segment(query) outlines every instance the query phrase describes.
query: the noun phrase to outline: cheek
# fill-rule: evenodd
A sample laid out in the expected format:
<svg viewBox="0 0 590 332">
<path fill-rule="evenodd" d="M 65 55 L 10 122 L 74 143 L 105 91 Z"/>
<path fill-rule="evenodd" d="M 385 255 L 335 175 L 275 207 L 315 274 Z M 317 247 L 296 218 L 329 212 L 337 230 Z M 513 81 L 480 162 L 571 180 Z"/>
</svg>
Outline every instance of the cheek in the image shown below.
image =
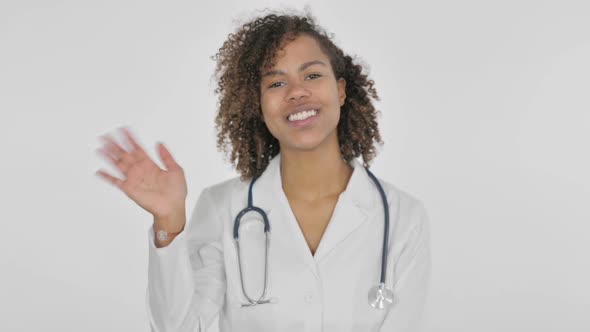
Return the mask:
<svg viewBox="0 0 590 332">
<path fill-rule="evenodd" d="M 268 103 L 265 99 L 266 98 L 261 98 L 260 103 L 260 110 L 262 118 L 262 120 L 266 123 L 270 116 L 271 116 L 270 111 L 270 109 Z"/>
<path fill-rule="evenodd" d="M 261 112 L 262 121 L 264 122 L 267 127 L 269 127 L 269 115 L 267 110 L 263 108 Z"/>
<path fill-rule="evenodd" d="M 272 100 L 272 98 L 265 98 L 261 99 L 261 107 L 262 113 L 265 119 L 270 121 L 278 119 L 281 115 L 281 108 L 278 102 Z"/>
<path fill-rule="evenodd" d="M 277 112 L 275 112 L 273 108 L 268 106 L 268 105 L 261 104 L 261 117 L 263 122 L 269 131 L 274 134 L 277 120 L 279 120 L 277 116 Z"/>
</svg>

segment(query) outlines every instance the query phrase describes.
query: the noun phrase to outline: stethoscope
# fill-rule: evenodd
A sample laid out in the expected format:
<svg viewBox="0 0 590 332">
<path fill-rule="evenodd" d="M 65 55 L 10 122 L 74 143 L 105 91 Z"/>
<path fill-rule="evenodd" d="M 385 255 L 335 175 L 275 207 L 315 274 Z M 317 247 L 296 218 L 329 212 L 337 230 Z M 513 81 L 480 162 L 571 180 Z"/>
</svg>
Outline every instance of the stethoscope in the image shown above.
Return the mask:
<svg viewBox="0 0 590 332">
<path fill-rule="evenodd" d="M 253 197 L 252 193 L 253 185 L 258 177 L 254 177 L 250 183 L 248 195 L 248 206 L 238 213 L 234 222 L 233 237 L 237 250 L 240 279 L 242 291 L 248 302 L 241 307 L 246 307 L 273 302 L 271 299 L 265 299 L 267 289 L 268 271 L 267 267 L 268 263 L 268 254 L 270 225 L 266 213 L 261 209 L 253 205 Z M 251 211 L 256 212 L 262 216 L 264 224 L 265 244 L 265 257 L 264 286 L 262 294 L 257 300 L 250 297 L 245 290 L 242 268 L 238 232 L 242 216 Z M 376 185 L 382 198 L 385 220 L 382 253 L 380 283 L 369 290 L 368 295 L 368 301 L 371 307 L 378 309 L 384 309 L 393 303 L 393 291 L 385 285 L 387 262 L 387 253 L 389 233 L 389 211 L 385 192 L 376 177 L 365 167 L 367 173 Z"/>
</svg>

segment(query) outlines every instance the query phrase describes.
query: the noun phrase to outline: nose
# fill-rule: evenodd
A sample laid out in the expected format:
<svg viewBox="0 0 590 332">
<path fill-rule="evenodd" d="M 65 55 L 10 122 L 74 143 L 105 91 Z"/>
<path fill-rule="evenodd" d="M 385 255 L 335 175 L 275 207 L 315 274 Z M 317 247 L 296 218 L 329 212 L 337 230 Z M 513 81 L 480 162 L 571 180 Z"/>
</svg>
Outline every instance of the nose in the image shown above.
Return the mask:
<svg viewBox="0 0 590 332">
<path fill-rule="evenodd" d="M 291 101 L 300 99 L 304 97 L 308 97 L 311 95 L 310 91 L 303 86 L 303 84 L 299 83 L 300 82 L 290 83 L 289 89 L 286 96 L 288 101 Z"/>
</svg>

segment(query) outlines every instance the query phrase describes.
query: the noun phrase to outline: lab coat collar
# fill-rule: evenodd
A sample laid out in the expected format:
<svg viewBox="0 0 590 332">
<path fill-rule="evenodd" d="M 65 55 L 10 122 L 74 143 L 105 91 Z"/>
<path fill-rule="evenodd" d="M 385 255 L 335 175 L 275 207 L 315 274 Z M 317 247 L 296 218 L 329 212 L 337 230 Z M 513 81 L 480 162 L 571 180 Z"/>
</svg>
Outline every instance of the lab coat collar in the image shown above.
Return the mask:
<svg viewBox="0 0 590 332">
<path fill-rule="evenodd" d="M 313 257 L 307 244 L 283 190 L 280 169 L 280 153 L 270 161 L 268 166 L 254 184 L 253 193 L 255 200 L 254 204 L 266 211 L 270 221 L 272 238 L 280 238 L 281 246 L 292 252 L 301 259 L 305 265 L 320 261 L 324 258 L 335 248 L 346 239 L 348 235 L 367 220 L 375 205 L 375 197 L 379 197 L 378 191 L 363 165 L 356 159 L 352 159 L 349 163 L 354 169 L 345 190 L 340 195 L 329 224 Z"/>
</svg>

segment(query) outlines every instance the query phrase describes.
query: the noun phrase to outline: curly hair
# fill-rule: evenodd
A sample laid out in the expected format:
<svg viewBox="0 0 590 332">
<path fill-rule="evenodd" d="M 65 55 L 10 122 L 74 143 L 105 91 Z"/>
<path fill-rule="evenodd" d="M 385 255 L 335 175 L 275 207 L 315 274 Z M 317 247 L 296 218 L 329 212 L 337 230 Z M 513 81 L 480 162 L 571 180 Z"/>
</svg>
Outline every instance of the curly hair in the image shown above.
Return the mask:
<svg viewBox="0 0 590 332">
<path fill-rule="evenodd" d="M 337 129 L 339 144 L 342 158 L 348 162 L 357 157 L 362 155 L 364 167 L 368 167 L 376 154 L 375 142 L 383 144 L 376 119 L 377 113 L 369 97 L 379 100 L 374 84 L 363 71 L 362 65 L 353 63 L 353 59 L 333 43 L 330 36 L 318 25 L 310 14 L 300 15 L 271 13 L 254 19 L 244 24 L 234 33 L 229 34 L 227 39 L 212 59 L 216 61 L 215 76 L 219 83 L 214 93 L 219 94 L 218 111 L 215 120 L 217 132 L 217 148 L 229 154 L 231 163 L 240 174 L 243 181 L 258 176 L 265 170 L 271 159 L 280 152 L 279 141 L 272 135 L 263 121 L 260 103 L 260 92 L 261 72 L 275 65 L 276 50 L 281 50 L 290 41 L 303 34 L 313 37 L 319 44 L 321 49 L 329 58 L 336 79 L 344 78 L 346 82 L 346 98 L 341 113 Z"/>
</svg>

